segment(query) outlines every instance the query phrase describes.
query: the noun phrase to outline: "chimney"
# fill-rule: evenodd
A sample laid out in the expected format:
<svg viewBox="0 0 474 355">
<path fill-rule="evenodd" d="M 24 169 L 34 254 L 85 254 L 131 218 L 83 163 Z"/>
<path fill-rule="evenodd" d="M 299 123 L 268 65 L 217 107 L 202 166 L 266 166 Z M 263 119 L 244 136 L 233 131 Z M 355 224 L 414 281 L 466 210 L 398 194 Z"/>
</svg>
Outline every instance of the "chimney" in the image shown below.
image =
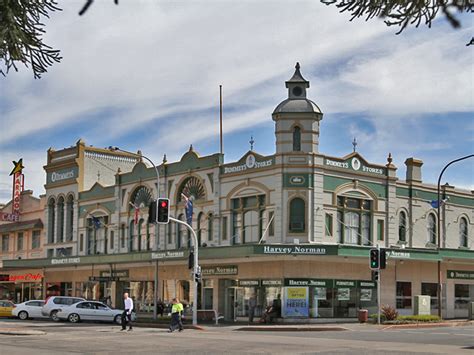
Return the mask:
<svg viewBox="0 0 474 355">
<path fill-rule="evenodd" d="M 407 158 L 405 162 L 406 167 L 407 165 L 406 176 L 406 181 L 409 183 L 415 182 L 417 183 L 421 183 L 422 181 L 421 166 L 423 165 L 423 161 L 412 157 L 413 158 Z"/>
</svg>

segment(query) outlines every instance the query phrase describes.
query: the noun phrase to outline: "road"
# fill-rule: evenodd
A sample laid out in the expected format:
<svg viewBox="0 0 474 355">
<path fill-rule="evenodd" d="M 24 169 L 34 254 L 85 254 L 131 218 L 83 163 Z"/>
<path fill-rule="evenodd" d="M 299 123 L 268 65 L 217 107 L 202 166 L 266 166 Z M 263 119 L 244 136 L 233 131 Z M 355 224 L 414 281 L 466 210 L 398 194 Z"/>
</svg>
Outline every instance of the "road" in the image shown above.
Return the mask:
<svg viewBox="0 0 474 355">
<path fill-rule="evenodd" d="M 353 324 L 347 326 L 348 330 L 344 331 L 305 332 L 243 331 L 235 331 L 236 327 L 205 327 L 205 330 L 187 330 L 170 334 L 165 329 L 145 328 L 136 328 L 131 332 L 121 332 L 119 326 L 104 324 L 76 324 L 36 321 L 0 320 L 0 329 L 27 329 L 44 331 L 45 335 L 30 335 L 26 336 L 0 335 L 0 354 L 110 354 L 148 353 L 173 354 L 354 354 L 382 354 L 386 355 L 401 354 L 474 354 L 474 327 L 470 326 L 417 329 L 381 330 L 374 326 Z"/>
</svg>

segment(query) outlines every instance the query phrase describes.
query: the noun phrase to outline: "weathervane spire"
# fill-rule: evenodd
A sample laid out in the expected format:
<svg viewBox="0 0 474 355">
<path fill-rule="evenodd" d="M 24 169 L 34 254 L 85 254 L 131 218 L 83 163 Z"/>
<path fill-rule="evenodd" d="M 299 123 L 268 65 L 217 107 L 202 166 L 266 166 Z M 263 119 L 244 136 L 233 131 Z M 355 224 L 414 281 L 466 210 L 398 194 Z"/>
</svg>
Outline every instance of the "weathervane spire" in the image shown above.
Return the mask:
<svg viewBox="0 0 474 355">
<path fill-rule="evenodd" d="M 253 138 L 253 136 L 252 134 L 250 141 L 249 140 L 250 146 L 250 150 L 253 151 L 254 144 L 255 142 Z"/>
<path fill-rule="evenodd" d="M 356 148 L 358 144 L 355 137 L 354 138 L 352 143 L 353 147 L 353 152 L 356 152 Z"/>
</svg>

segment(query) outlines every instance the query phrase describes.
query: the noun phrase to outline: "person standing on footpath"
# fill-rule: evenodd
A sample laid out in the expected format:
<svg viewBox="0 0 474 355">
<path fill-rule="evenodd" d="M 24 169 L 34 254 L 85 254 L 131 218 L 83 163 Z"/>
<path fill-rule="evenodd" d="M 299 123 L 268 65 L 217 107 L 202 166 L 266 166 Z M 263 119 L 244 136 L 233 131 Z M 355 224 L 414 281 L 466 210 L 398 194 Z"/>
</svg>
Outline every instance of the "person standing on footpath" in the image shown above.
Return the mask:
<svg viewBox="0 0 474 355">
<path fill-rule="evenodd" d="M 133 304 L 133 300 L 130 298 L 128 293 L 124 293 L 124 310 L 122 314 L 121 319 L 122 331 L 126 330 L 127 323 L 129 326 L 128 332 L 132 330 L 132 318 L 131 320 L 132 315 L 132 311 L 134 306 Z"/>
<path fill-rule="evenodd" d="M 255 295 L 249 299 L 249 324 L 253 323 L 253 320 L 255 315 L 255 311 L 257 304 Z"/>
<path fill-rule="evenodd" d="M 171 317 L 171 321 L 169 329 L 168 333 L 169 332 L 173 332 L 178 326 L 180 333 L 183 329 L 183 327 L 181 319 L 184 308 L 177 298 L 173 298 L 172 302 Z"/>
</svg>

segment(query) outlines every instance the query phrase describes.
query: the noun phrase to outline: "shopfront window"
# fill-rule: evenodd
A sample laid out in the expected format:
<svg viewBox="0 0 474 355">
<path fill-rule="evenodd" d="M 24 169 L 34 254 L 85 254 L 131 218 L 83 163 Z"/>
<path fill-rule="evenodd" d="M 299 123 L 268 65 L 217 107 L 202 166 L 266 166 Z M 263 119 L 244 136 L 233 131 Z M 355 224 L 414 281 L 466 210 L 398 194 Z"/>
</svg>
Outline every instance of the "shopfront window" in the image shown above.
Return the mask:
<svg viewBox="0 0 474 355">
<path fill-rule="evenodd" d="M 430 297 L 431 305 L 431 309 L 437 309 L 438 307 L 437 289 L 438 285 L 435 283 L 422 283 L 421 286 L 421 295 L 431 296 Z"/>
<path fill-rule="evenodd" d="M 474 285 L 462 284 L 455 284 L 454 293 L 454 308 L 457 309 L 463 310 L 467 310 L 470 302 L 474 302 Z"/>
<path fill-rule="evenodd" d="M 372 201 L 343 196 L 337 196 L 338 218 L 337 222 L 338 226 L 338 233 L 341 244 L 368 245 L 372 245 L 371 236 L 371 227 L 372 205 Z"/>
<path fill-rule="evenodd" d="M 399 309 L 411 309 L 412 307 L 412 293 L 411 282 L 397 282 L 396 285 L 396 308 Z"/>
<path fill-rule="evenodd" d="M 130 297 L 134 300 L 134 307 L 137 312 L 153 312 L 154 292 L 154 283 L 151 281 L 135 281 L 129 283 L 129 289 L 128 289 Z"/>
</svg>

